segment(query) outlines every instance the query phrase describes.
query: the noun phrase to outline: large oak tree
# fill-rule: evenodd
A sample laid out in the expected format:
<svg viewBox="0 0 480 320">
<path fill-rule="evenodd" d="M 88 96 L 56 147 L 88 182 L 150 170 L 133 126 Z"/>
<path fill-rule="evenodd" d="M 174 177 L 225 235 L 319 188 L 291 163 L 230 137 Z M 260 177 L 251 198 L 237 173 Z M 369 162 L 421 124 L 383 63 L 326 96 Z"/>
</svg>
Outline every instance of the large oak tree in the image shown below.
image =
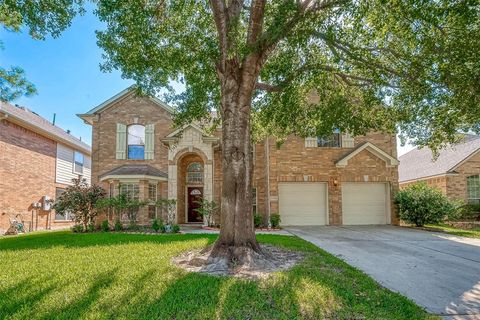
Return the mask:
<svg viewBox="0 0 480 320">
<path fill-rule="evenodd" d="M 210 110 L 216 109 L 220 111 L 222 130 L 222 161 L 223 179 L 220 235 L 212 251 L 212 256 L 233 259 L 240 263 L 250 261 L 252 252 L 262 252 L 254 235 L 251 200 L 252 165 L 251 150 L 252 133 L 256 137 L 273 136 L 280 140 L 291 134 L 303 136 L 326 134 L 335 128 L 355 134 L 363 134 L 370 130 L 395 131 L 399 126 L 404 134 L 414 138 L 417 144 L 437 147 L 447 141 L 453 141 L 459 129 L 479 131 L 480 38 L 480 7 L 477 1 L 427 0 L 394 1 L 376 0 L 230 0 L 140 1 L 100 0 L 97 13 L 107 26 L 105 30 L 98 32 L 99 45 L 105 50 L 105 70 L 120 69 L 125 77 L 134 79 L 144 92 L 154 94 L 174 81 L 184 83 L 186 90 L 180 93 L 170 90 L 168 98 L 178 106 L 177 124 L 208 118 Z"/>
</svg>

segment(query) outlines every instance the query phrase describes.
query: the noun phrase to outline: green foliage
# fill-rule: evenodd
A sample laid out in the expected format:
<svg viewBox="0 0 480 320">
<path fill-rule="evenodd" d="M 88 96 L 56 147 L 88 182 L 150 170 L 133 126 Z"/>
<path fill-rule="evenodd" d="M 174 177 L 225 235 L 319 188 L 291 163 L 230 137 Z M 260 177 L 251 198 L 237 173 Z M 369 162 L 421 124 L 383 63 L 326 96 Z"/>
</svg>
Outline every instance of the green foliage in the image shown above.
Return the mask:
<svg viewBox="0 0 480 320">
<path fill-rule="evenodd" d="M 201 201 L 197 201 L 197 202 L 200 206 L 195 210 L 206 220 L 207 226 L 213 226 L 215 225 L 214 216 L 217 211 L 219 207 L 214 200 L 210 201 L 206 199 L 202 199 Z"/>
<path fill-rule="evenodd" d="M 118 219 L 117 219 L 114 224 L 114 230 L 118 232 L 123 230 L 123 226 L 120 220 Z"/>
<path fill-rule="evenodd" d="M 152 223 L 152 229 L 156 232 L 160 231 L 160 230 L 164 231 L 164 227 L 163 220 L 161 219 L 154 219 Z"/>
<path fill-rule="evenodd" d="M 84 231 L 84 226 L 80 224 L 76 224 L 71 227 L 72 232 L 76 233 L 80 233 Z"/>
<path fill-rule="evenodd" d="M 129 220 L 130 224 L 134 224 L 137 220 L 137 216 L 140 208 L 148 204 L 148 201 L 142 201 L 135 199 L 131 199 L 125 194 L 120 194 L 115 197 L 106 198 L 101 201 L 97 204 L 97 208 L 102 209 L 113 209 L 116 216 L 116 220 L 120 220 L 125 216 Z"/>
<path fill-rule="evenodd" d="M 95 224 L 93 223 L 89 223 L 86 230 L 88 232 L 94 232 L 95 230 Z"/>
<path fill-rule="evenodd" d="M 257 213 L 254 213 L 253 217 L 254 221 L 254 224 L 255 228 L 259 228 L 262 227 L 262 215 Z"/>
<path fill-rule="evenodd" d="M 176 203 L 177 205 L 176 199 L 160 199 L 154 204 L 158 207 L 163 211 L 167 211 L 167 219 L 166 224 L 171 225 L 175 222 L 176 212 Z"/>
<path fill-rule="evenodd" d="M 133 79 L 144 93 L 156 93 L 166 87 L 164 99 L 178 106 L 177 125 L 210 116 L 210 110 L 216 110 L 221 103 L 221 65 L 226 61 L 234 61 L 240 70 L 257 54 L 263 57 L 258 77 L 266 85 L 253 92 L 252 117 L 255 137 L 274 136 L 281 140 L 291 134 L 314 136 L 328 134 L 335 128 L 357 135 L 372 130 L 385 130 L 393 133 L 400 126 L 403 138 L 411 138 L 413 143 L 437 148 L 447 141 L 455 141 L 458 130 L 480 132 L 478 106 L 480 102 L 480 88 L 477 84 L 480 74 L 478 54 L 480 50 L 480 3 L 473 1 L 417 1 L 413 3 L 402 1 L 332 1 L 319 6 L 317 0 L 304 8 L 295 1 L 266 1 L 261 20 L 255 25 L 262 27 L 255 41 L 248 41 L 254 17 L 247 5 L 234 10 L 236 1 L 227 3 L 229 13 L 234 13 L 228 22 L 217 27 L 214 12 L 209 2 L 129 2 L 101 0 L 96 13 L 106 25 L 105 30 L 97 32 L 98 42 L 105 52 L 104 70 L 120 69 L 124 77 Z M 171 79 L 185 84 L 185 92 L 177 93 L 170 85 Z M 256 12 L 262 11 L 262 6 L 255 6 Z"/>
<path fill-rule="evenodd" d="M 109 222 L 108 220 L 103 220 L 101 224 L 101 229 L 103 232 L 107 232 L 110 231 L 110 227 Z"/>
<path fill-rule="evenodd" d="M 73 185 L 66 188 L 66 190 L 56 199 L 53 207 L 58 214 L 65 214 L 65 212 L 73 213 L 75 223 L 83 225 L 85 230 L 88 230 L 88 226 L 94 223 L 96 217 L 100 212 L 98 204 L 102 202 L 105 196 L 105 191 L 99 185 L 89 185 L 85 179 L 73 179 Z"/>
<path fill-rule="evenodd" d="M 437 224 L 453 214 L 457 210 L 457 206 L 455 202 L 451 201 L 436 188 L 430 187 L 424 182 L 419 182 L 409 186 L 404 189 L 399 191 L 395 197 L 395 201 L 398 206 L 400 219 L 418 226 L 422 226 L 426 224 Z"/>
<path fill-rule="evenodd" d="M 180 231 L 180 226 L 178 224 L 174 224 L 172 227 L 172 232 L 175 233 L 179 233 Z"/>
<path fill-rule="evenodd" d="M 454 219 L 450 219 L 448 220 L 453 220 L 474 221 L 480 221 L 480 204 L 467 204 L 460 207 L 456 216 Z"/>
<path fill-rule="evenodd" d="M 279 228 L 281 220 L 280 215 L 278 214 L 271 214 L 270 217 L 270 223 L 272 228 Z"/>
</svg>

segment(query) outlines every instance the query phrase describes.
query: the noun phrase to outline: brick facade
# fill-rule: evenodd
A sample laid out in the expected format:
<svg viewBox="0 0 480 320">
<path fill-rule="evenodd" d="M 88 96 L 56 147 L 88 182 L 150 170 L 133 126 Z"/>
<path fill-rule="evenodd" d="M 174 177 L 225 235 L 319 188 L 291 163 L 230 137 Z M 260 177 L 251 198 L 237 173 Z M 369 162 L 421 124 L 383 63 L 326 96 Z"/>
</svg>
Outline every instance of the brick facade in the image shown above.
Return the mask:
<svg viewBox="0 0 480 320">
<path fill-rule="evenodd" d="M 201 162 L 205 167 L 204 193 L 206 197 L 220 204 L 222 175 L 220 143 L 213 137 L 209 137 L 197 129 L 190 127 L 173 137 L 172 118 L 170 112 L 150 99 L 143 97 L 136 97 L 132 92 L 121 96 L 99 110 L 95 109 L 84 118 L 92 124 L 93 134 L 93 172 L 92 181 L 98 183 L 101 175 L 116 167 L 128 164 L 148 164 L 163 172 L 168 173 L 168 184 L 163 181 L 163 197 L 166 192 L 169 198 L 177 198 L 177 223 L 185 223 L 185 213 L 186 167 L 193 161 Z M 305 139 L 291 137 L 278 148 L 275 139 L 270 139 L 256 143 L 255 147 L 253 187 L 257 190 L 257 211 L 263 215 L 266 222 L 268 214 L 278 212 L 278 183 L 290 181 L 315 181 L 328 183 L 329 215 L 329 224 L 336 225 L 342 224 L 341 188 L 342 182 L 384 182 L 389 184 L 390 201 L 398 189 L 398 174 L 396 166 L 388 166 L 385 161 L 366 149 L 350 159 L 347 166 L 343 167 L 336 166 L 336 162 L 368 141 L 373 144 L 391 157 L 396 159 L 396 142 L 395 135 L 379 133 L 373 133 L 354 138 L 354 145 L 347 148 L 331 148 L 305 147 Z M 127 125 L 135 123 L 144 125 L 155 124 L 155 147 L 153 160 L 116 160 L 116 123 Z M 391 222 L 396 223 L 395 208 L 391 200 Z M 117 181 L 103 181 L 102 185 L 108 190 L 111 183 L 122 183 Z M 139 221 L 147 222 L 145 209 Z M 128 177 L 124 177 L 125 181 L 129 181 Z M 220 136 L 218 131 L 215 136 Z"/>
<path fill-rule="evenodd" d="M 9 228 L 10 219 L 16 218 L 25 222 L 26 227 L 40 230 L 50 228 L 55 229 L 69 226 L 72 222 L 56 222 L 52 211 L 34 210 L 32 203 L 41 202 L 43 196 L 49 196 L 51 200 L 55 198 L 56 187 L 64 188 L 66 186 L 55 183 L 56 149 L 56 142 L 4 119 L 0 121 L 0 235 Z"/>
</svg>

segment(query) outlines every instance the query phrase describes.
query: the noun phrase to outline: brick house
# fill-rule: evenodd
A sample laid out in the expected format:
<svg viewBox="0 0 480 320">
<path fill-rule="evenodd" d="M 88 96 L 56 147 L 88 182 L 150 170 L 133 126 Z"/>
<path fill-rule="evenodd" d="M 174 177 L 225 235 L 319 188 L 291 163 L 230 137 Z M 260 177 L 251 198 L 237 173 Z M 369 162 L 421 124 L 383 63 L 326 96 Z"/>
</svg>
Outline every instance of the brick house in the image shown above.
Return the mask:
<svg viewBox="0 0 480 320">
<path fill-rule="evenodd" d="M 7 230 L 10 224 L 10 219 L 15 219 L 23 221 L 27 229 L 34 230 L 63 228 L 73 224 L 69 216 L 56 215 L 48 206 L 48 199 L 54 200 L 66 187 L 72 183 L 72 178 L 84 177 L 90 182 L 91 150 L 88 145 L 26 108 L 0 102 L 0 234 Z M 35 204 L 40 208 L 35 208 Z"/>
<path fill-rule="evenodd" d="M 272 138 L 256 143 L 253 149 L 254 156 L 253 209 L 268 221 L 269 214 L 280 213 L 283 225 L 391 224 L 397 222 L 392 197 L 398 189 L 398 178 L 395 135 L 372 133 L 365 136 L 352 137 L 346 134 L 334 133 L 328 137 L 307 139 L 292 137 L 280 146 Z M 152 201 L 161 197 L 177 200 L 177 223 L 196 223 L 202 220 L 195 211 L 196 200 L 200 197 L 220 203 L 222 174 L 220 132 L 210 135 L 194 123 L 178 130 L 172 130 L 172 108 L 156 98 L 139 97 L 130 89 L 126 89 L 88 112 L 78 116 L 92 126 L 92 182 L 101 184 L 112 195 L 122 192 L 132 197 Z M 139 213 L 139 224 L 149 224 L 153 218 L 161 216 L 154 206 L 148 206 Z"/>
<path fill-rule="evenodd" d="M 418 181 L 424 181 L 429 185 L 439 188 L 443 193 L 452 199 L 459 199 L 471 203 L 480 203 L 480 136 L 466 134 L 460 142 L 441 150 L 437 159 L 433 159 L 432 153 L 429 148 L 415 149 L 400 157 L 399 174 L 400 189 Z"/>
</svg>

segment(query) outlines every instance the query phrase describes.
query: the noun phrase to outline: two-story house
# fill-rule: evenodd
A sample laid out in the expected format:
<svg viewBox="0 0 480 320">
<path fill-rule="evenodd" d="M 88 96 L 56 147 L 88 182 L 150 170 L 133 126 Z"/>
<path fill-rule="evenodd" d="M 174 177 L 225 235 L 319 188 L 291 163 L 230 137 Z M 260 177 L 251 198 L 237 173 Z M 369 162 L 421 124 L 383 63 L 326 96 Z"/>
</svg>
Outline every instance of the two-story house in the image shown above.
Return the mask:
<svg viewBox="0 0 480 320">
<path fill-rule="evenodd" d="M 90 181 L 91 175 L 91 151 L 90 146 L 25 107 L 19 107 L 0 101 L 0 235 L 9 228 L 11 220 L 23 221 L 28 230 L 54 229 L 68 227 L 73 223 L 69 214 L 63 215 L 56 214 L 48 204 L 64 191 L 66 187 L 72 184 L 72 179 L 82 177 Z"/>
<path fill-rule="evenodd" d="M 253 209 L 264 216 L 266 221 L 271 214 L 279 212 L 283 225 L 387 224 L 397 222 L 392 199 L 398 188 L 398 177 L 395 135 L 376 133 L 355 137 L 337 132 L 328 137 L 308 138 L 291 137 L 279 147 L 273 138 L 263 140 L 254 145 Z M 92 182 L 101 184 L 111 195 L 126 193 L 129 197 L 153 201 L 161 197 L 177 200 L 177 223 L 196 223 L 202 221 L 195 209 L 199 198 L 213 200 L 221 205 L 222 172 L 220 132 L 210 135 L 194 124 L 176 130 L 172 129 L 172 108 L 156 98 L 138 97 L 130 87 L 86 113 L 79 115 L 93 129 L 92 150 Z M 156 217 L 161 218 L 153 204 L 139 214 L 139 223 L 146 224 Z"/>
</svg>

